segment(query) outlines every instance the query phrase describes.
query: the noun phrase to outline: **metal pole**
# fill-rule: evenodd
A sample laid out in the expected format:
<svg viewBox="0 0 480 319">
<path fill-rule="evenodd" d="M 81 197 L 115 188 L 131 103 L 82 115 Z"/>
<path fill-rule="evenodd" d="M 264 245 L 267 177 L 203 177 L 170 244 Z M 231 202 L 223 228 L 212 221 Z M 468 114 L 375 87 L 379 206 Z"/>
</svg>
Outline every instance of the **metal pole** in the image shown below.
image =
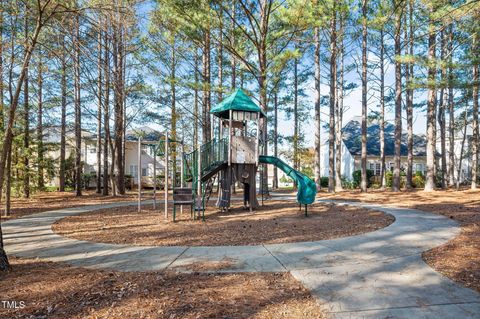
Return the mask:
<svg viewBox="0 0 480 319">
<path fill-rule="evenodd" d="M 165 156 L 164 154 L 165 162 L 165 169 L 164 167 L 165 172 L 164 176 L 165 176 L 164 194 L 165 198 L 164 209 L 164 213 L 166 220 L 168 217 L 168 169 L 168 143 L 168 132 L 166 132 L 165 135 Z"/>
<path fill-rule="evenodd" d="M 202 146 L 198 145 L 197 156 L 197 188 L 198 200 L 197 198 L 198 204 L 198 208 L 199 210 L 201 206 L 201 202 L 200 201 L 202 197 L 202 186 L 201 177 L 202 173 L 201 168 L 201 147 Z M 195 205 L 197 204 L 196 202 Z"/>
<path fill-rule="evenodd" d="M 154 147 L 153 162 L 153 186 L 154 184 L 153 191 L 153 209 L 156 210 L 156 189 L 157 185 L 156 180 L 156 157 L 157 149 L 158 148 Z"/>
<path fill-rule="evenodd" d="M 141 174 L 142 170 L 141 163 L 141 137 L 139 137 L 138 140 L 138 165 L 137 169 L 138 181 L 138 211 L 140 214 L 141 210 Z"/>
</svg>

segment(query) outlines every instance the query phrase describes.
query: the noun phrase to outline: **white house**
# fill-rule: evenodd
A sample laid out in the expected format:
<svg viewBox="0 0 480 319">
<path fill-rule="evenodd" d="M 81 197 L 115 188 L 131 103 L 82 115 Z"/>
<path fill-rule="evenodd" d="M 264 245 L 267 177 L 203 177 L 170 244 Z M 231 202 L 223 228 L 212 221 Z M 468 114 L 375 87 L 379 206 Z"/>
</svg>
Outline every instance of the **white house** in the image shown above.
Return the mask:
<svg viewBox="0 0 480 319">
<path fill-rule="evenodd" d="M 142 185 L 149 187 L 153 186 L 154 155 L 152 146 L 157 144 L 162 134 L 148 127 L 144 127 L 139 129 L 127 131 L 125 135 L 125 174 L 133 176 L 133 184 L 138 184 L 138 136 L 141 132 L 143 136 L 142 140 L 141 159 L 141 175 Z M 83 173 L 97 175 L 97 136 L 83 129 L 82 134 L 81 159 L 83 166 Z M 60 158 L 60 127 L 50 127 L 45 129 L 44 138 L 44 143 L 48 143 L 50 146 L 46 156 L 52 158 L 56 164 L 58 169 Z M 73 128 L 68 128 L 65 135 L 66 139 L 66 159 L 72 156 L 75 149 L 75 138 Z M 157 156 L 156 163 L 156 176 L 164 175 L 164 158 Z M 58 187 L 59 183 L 58 175 L 48 182 L 49 185 Z M 102 150 L 101 163 L 101 175 L 103 172 L 103 152 Z M 95 179 L 91 179 L 90 186 L 95 186 Z M 108 161 L 111 162 L 111 155 L 109 151 L 109 156 Z"/>
<path fill-rule="evenodd" d="M 353 171 L 360 169 L 361 161 L 361 117 L 354 117 L 343 126 L 342 157 L 342 175 L 351 180 Z M 370 121 L 367 126 L 367 168 L 373 171 L 375 175 L 380 175 L 381 168 L 380 149 L 380 129 L 378 121 Z M 414 134 L 413 139 L 413 171 L 425 174 L 426 168 L 426 136 Z M 471 174 L 471 157 L 470 153 L 472 141 L 471 137 L 472 133 L 471 127 L 467 127 L 465 142 L 463 148 L 463 155 L 460 173 L 460 182 L 470 179 Z M 393 170 L 394 164 L 394 136 L 395 126 L 391 123 L 385 122 L 385 157 L 387 170 Z M 457 178 L 464 131 L 456 132 L 454 149 L 455 151 L 455 178 Z M 328 139 L 321 147 L 321 168 L 322 176 L 328 176 L 329 170 L 328 164 L 329 162 Z M 402 131 L 401 156 L 401 169 L 406 171 L 408 150 L 407 145 L 407 133 Z M 441 165 L 440 144 L 440 138 L 437 132 L 437 150 L 436 159 Z M 447 152 L 447 166 L 449 159 L 449 141 L 447 132 L 446 148 Z"/>
<path fill-rule="evenodd" d="M 342 156 L 341 175 L 348 179 L 352 179 L 354 171 L 360 170 L 361 164 L 361 117 L 354 117 L 343 126 Z M 370 121 L 367 126 L 367 168 L 373 171 L 374 175 L 379 176 L 381 172 L 380 143 L 380 127 L 378 121 Z M 420 135 L 414 135 L 413 142 L 413 162 L 414 172 L 418 171 L 424 173 L 426 160 L 426 140 L 424 136 Z M 393 170 L 394 164 L 394 136 L 395 126 L 387 121 L 385 124 L 385 158 L 387 170 Z M 321 168 L 322 176 L 329 176 L 329 149 L 327 141 L 321 145 Z M 407 161 L 407 134 L 402 132 L 401 157 L 401 168 L 406 171 Z"/>
</svg>

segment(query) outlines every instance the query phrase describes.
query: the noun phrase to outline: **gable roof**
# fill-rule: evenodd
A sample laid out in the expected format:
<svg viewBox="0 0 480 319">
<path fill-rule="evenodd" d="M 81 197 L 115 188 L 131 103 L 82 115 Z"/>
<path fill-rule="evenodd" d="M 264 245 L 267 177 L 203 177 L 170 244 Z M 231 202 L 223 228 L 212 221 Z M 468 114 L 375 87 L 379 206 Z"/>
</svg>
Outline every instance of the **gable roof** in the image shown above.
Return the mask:
<svg viewBox="0 0 480 319">
<path fill-rule="evenodd" d="M 236 89 L 235 91 L 221 102 L 215 106 L 210 110 L 210 113 L 223 118 L 228 118 L 228 111 L 230 110 L 250 112 L 257 112 L 261 114 L 261 116 L 265 116 L 265 114 L 261 108 L 241 89 Z"/>
<path fill-rule="evenodd" d="M 343 142 L 353 156 L 361 155 L 361 118 L 355 117 L 346 124 L 342 129 L 343 135 Z M 367 125 L 367 155 L 380 156 L 380 126 L 378 121 L 370 121 Z M 385 156 L 394 156 L 395 138 L 395 126 L 391 123 L 385 121 Z M 427 142 L 425 136 L 413 134 L 413 156 L 426 156 L 426 146 Z M 407 133 L 402 132 L 401 147 L 401 156 L 407 156 L 408 152 L 407 139 Z"/>
<path fill-rule="evenodd" d="M 138 136 L 140 135 L 142 136 L 142 140 L 146 142 L 150 141 L 153 142 L 159 141 L 163 135 L 162 133 L 147 126 L 144 126 L 139 128 L 128 130 L 125 133 L 125 137 L 126 141 L 136 141 L 138 140 Z"/>
</svg>

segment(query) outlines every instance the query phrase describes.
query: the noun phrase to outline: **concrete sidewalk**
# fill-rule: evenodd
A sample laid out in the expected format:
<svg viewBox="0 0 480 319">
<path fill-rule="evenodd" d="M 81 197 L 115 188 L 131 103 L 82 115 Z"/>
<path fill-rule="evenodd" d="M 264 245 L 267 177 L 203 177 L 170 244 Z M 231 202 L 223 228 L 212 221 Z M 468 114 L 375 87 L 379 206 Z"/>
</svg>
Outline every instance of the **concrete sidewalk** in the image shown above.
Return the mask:
<svg viewBox="0 0 480 319">
<path fill-rule="evenodd" d="M 174 247 L 147 247 L 96 243 L 65 238 L 52 232 L 52 224 L 65 217 L 99 209 L 137 204 L 133 203 L 119 203 L 72 208 L 40 213 L 5 222 L 3 226 L 7 254 L 28 258 L 36 258 L 90 268 L 108 268 L 120 271 L 146 271 L 172 269 L 179 271 L 189 271 L 191 265 L 200 262 L 219 262 L 228 260 L 226 267 L 216 272 L 278 272 L 289 271 L 308 288 L 334 318 L 480 318 L 480 295 L 469 289 L 461 287 L 431 269 L 421 259 L 421 252 L 442 244 L 459 234 L 460 229 L 454 221 L 442 216 L 411 209 L 402 209 L 357 203 L 336 202 L 337 204 L 359 206 L 379 210 L 394 216 L 396 221 L 386 228 L 365 234 L 332 240 L 252 246 Z"/>
</svg>

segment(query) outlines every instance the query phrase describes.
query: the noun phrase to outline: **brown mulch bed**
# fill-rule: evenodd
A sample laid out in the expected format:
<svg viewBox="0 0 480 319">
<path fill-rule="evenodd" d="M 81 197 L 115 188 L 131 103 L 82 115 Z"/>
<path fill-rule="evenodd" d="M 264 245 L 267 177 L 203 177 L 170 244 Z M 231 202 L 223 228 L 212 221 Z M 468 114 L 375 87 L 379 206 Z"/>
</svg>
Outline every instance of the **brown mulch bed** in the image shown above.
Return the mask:
<svg viewBox="0 0 480 319">
<path fill-rule="evenodd" d="M 0 306 L 0 318 L 71 318 L 196 318 L 326 318 L 320 307 L 308 291 L 288 273 L 193 274 L 178 274 L 171 272 L 124 273 L 100 270 L 91 270 L 35 260 L 23 260 L 12 258 L 13 271 L 0 275 L 1 300 L 16 301 L 19 306 L 24 303 L 24 309 L 8 310 Z"/>
<path fill-rule="evenodd" d="M 52 210 L 79 206 L 86 205 L 91 205 L 124 201 L 131 201 L 136 200 L 136 192 L 129 192 L 125 195 L 113 197 L 114 196 L 103 196 L 90 190 L 88 191 L 83 191 L 83 196 L 76 197 L 74 192 L 39 192 L 34 194 L 29 198 L 12 198 L 11 209 L 11 216 L 4 216 L 4 207 L 0 211 L 1 216 L 3 220 L 6 220 L 16 218 L 35 213 Z"/>
<path fill-rule="evenodd" d="M 253 245 L 267 243 L 282 243 L 321 240 L 349 236 L 372 231 L 385 227 L 395 221 L 392 216 L 371 210 L 327 204 L 314 204 L 309 207 L 309 216 L 305 217 L 294 201 L 269 200 L 253 214 L 244 210 L 238 202 L 234 203 L 235 208 L 228 212 L 220 212 L 214 207 L 209 207 L 206 216 L 206 222 L 196 221 L 191 220 L 189 211 L 179 216 L 177 223 L 164 219 L 163 208 L 152 210 L 151 206 L 137 214 L 136 207 L 123 207 L 101 210 L 65 218 L 57 222 L 53 227 L 54 231 L 62 235 L 76 239 L 119 244 L 177 246 Z"/>
<path fill-rule="evenodd" d="M 330 198 L 342 200 L 356 200 L 364 202 L 381 203 L 379 204 L 414 208 L 446 216 L 455 220 L 462 226 L 461 234 L 444 245 L 432 249 L 423 253 L 423 258 L 431 267 L 453 280 L 480 292 L 480 190 L 475 191 L 469 190 L 456 191 L 452 190 L 429 192 L 419 190 L 396 193 L 385 191 L 374 190 L 367 193 L 361 193 L 357 191 L 342 192 L 335 194 L 322 193 L 317 197 Z"/>
</svg>

